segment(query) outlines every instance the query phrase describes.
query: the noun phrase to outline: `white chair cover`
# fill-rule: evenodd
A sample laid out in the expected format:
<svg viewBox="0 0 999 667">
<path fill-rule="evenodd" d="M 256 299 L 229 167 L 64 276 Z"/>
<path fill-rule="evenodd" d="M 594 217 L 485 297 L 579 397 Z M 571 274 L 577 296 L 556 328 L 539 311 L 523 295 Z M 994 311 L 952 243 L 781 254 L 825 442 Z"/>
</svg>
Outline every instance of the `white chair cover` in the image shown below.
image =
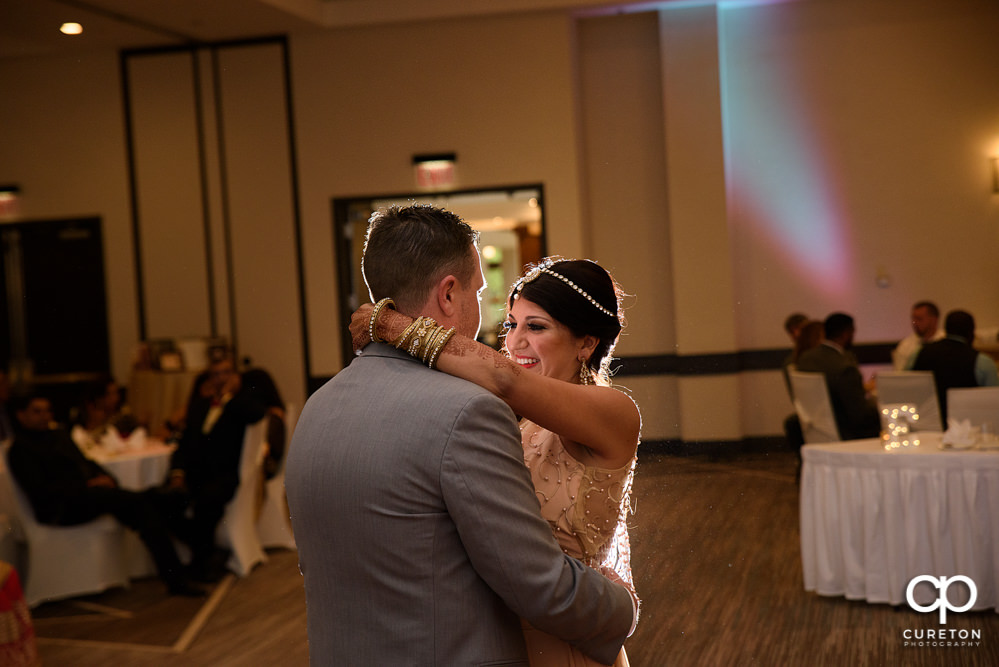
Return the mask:
<svg viewBox="0 0 999 667">
<path fill-rule="evenodd" d="M 24 597 L 30 608 L 44 601 L 104 591 L 109 588 L 128 585 L 128 567 L 125 550 L 125 528 L 109 515 L 104 515 L 91 522 L 76 526 L 50 526 L 37 523 L 29 501 L 11 475 L 10 486 L 13 492 L 18 521 L 27 543 L 27 570 L 21 574 L 25 586 Z"/>
<path fill-rule="evenodd" d="M 800 420 L 805 442 L 809 444 L 835 442 L 841 440 L 835 420 L 824 374 L 815 372 L 805 372 L 789 369 L 789 374 L 796 412 Z"/>
<path fill-rule="evenodd" d="M 879 409 L 889 405 L 907 404 L 915 405 L 919 416 L 916 431 L 944 431 L 943 427 L 933 375 L 932 371 L 894 371 L 892 372 L 878 372 L 877 377 L 877 397 Z"/>
<path fill-rule="evenodd" d="M 216 542 L 222 546 L 229 548 L 231 552 L 227 567 L 241 577 L 247 576 L 255 565 L 267 560 L 257 533 L 255 520 L 257 501 L 260 491 L 264 450 L 266 443 L 266 420 L 262 420 L 246 427 L 240 465 L 240 481 L 233 499 L 227 504 L 225 512 L 216 532 Z"/>
<path fill-rule="evenodd" d="M 960 421 L 968 420 L 973 427 L 987 423 L 991 423 L 994 429 L 999 428 L 999 387 L 975 387 L 971 388 L 952 388 L 947 391 L 948 420 Z"/>
<path fill-rule="evenodd" d="M 280 548 L 295 549 L 296 545 L 290 523 L 290 517 L 285 490 L 285 472 L 284 467 L 298 415 L 296 406 L 288 405 L 285 411 L 286 443 L 280 467 L 276 475 L 265 483 L 265 494 L 257 524 L 257 530 L 261 545 L 265 548 Z"/>
</svg>

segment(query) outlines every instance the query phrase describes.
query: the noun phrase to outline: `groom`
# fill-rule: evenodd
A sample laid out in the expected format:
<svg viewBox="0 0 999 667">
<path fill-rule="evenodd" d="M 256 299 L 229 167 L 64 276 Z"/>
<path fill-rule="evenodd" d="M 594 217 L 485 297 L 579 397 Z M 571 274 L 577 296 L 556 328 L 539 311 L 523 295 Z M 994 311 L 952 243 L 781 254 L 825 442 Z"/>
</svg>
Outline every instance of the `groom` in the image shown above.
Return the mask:
<svg viewBox="0 0 999 667">
<path fill-rule="evenodd" d="M 386 344 L 374 344 L 306 402 L 285 464 L 287 493 L 306 591 L 311 662 L 315 665 L 528 665 L 519 618 L 574 645 L 600 662 L 612 664 L 633 624 L 634 610 L 628 591 L 562 553 L 542 517 L 523 455 L 515 416 L 506 404 L 477 385 L 429 369 L 416 359 Z M 476 247 L 477 234 L 456 215 L 427 205 L 381 210 L 370 220 L 362 268 L 373 300 L 392 296 L 399 311 L 411 316 L 425 315 L 472 338 L 480 326 L 479 296 L 485 284 Z"/>
</svg>

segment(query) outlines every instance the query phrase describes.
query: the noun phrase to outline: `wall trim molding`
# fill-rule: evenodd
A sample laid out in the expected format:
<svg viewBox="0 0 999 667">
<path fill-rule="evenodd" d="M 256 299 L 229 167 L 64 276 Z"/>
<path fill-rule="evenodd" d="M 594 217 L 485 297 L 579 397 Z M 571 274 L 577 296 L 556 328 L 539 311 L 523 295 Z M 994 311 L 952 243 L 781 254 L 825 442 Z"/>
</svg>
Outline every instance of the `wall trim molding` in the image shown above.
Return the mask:
<svg viewBox="0 0 999 667">
<path fill-rule="evenodd" d="M 766 349 L 762 350 L 745 350 L 736 352 L 696 355 L 683 355 L 671 354 L 626 356 L 615 358 L 611 365 L 615 378 L 647 376 L 675 376 L 734 375 L 742 372 L 780 370 L 790 350 L 786 349 Z M 854 350 L 861 364 L 891 364 L 891 352 L 897 343 L 869 343 L 855 346 Z M 334 376 L 328 375 L 310 375 L 307 381 L 309 395 Z"/>
<path fill-rule="evenodd" d="M 615 377 L 658 375 L 723 375 L 751 371 L 778 370 L 782 368 L 783 362 L 789 353 L 789 349 L 762 349 L 722 353 L 687 355 L 670 354 L 625 356 L 615 359 L 611 364 L 611 369 L 616 369 Z M 872 343 L 854 346 L 860 364 L 874 364 L 891 363 L 891 352 L 896 343 Z"/>
</svg>

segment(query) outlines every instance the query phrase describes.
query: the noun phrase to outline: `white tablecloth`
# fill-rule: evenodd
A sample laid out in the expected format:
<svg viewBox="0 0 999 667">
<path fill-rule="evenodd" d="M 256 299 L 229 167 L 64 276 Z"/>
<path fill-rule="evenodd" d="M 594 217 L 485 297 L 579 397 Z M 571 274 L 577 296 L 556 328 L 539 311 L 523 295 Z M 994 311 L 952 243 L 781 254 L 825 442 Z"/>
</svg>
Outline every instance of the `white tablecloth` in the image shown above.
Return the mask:
<svg viewBox="0 0 999 667">
<path fill-rule="evenodd" d="M 970 577 L 976 584 L 978 597 L 973 609 L 999 608 L 999 451 L 960 451 L 940 449 L 941 434 L 922 434 L 920 445 L 886 451 L 880 438 L 804 446 L 800 501 L 801 548 L 805 589 L 819 594 L 893 604 L 904 604 L 908 582 L 918 575 Z M 951 597 L 953 604 L 960 604 L 957 596 Z"/>
<path fill-rule="evenodd" d="M 142 449 L 120 453 L 99 461 L 101 465 L 111 473 L 118 481 L 121 488 L 139 491 L 163 483 L 169 468 L 170 457 L 174 448 L 165 444 L 161 441 L 149 441 Z"/>
</svg>

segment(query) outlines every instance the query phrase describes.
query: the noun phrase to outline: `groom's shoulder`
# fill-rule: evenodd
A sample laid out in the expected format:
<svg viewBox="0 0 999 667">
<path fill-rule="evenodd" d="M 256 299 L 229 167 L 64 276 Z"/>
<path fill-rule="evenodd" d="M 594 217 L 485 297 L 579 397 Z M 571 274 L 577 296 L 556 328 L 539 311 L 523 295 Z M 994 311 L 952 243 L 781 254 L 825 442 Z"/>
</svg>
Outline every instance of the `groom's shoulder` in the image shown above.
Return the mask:
<svg viewBox="0 0 999 667">
<path fill-rule="evenodd" d="M 349 365 L 320 388 L 315 394 L 324 394 L 331 398 L 341 394 L 357 395 L 362 394 L 372 394 L 384 397 L 394 396 L 397 400 L 408 398 L 414 402 L 447 400 L 453 403 L 462 403 L 461 399 L 473 399 L 502 401 L 489 391 L 473 383 L 430 368 L 406 354 L 385 346 L 377 346 L 378 350 L 374 353 L 367 353 L 354 359 Z"/>
</svg>

